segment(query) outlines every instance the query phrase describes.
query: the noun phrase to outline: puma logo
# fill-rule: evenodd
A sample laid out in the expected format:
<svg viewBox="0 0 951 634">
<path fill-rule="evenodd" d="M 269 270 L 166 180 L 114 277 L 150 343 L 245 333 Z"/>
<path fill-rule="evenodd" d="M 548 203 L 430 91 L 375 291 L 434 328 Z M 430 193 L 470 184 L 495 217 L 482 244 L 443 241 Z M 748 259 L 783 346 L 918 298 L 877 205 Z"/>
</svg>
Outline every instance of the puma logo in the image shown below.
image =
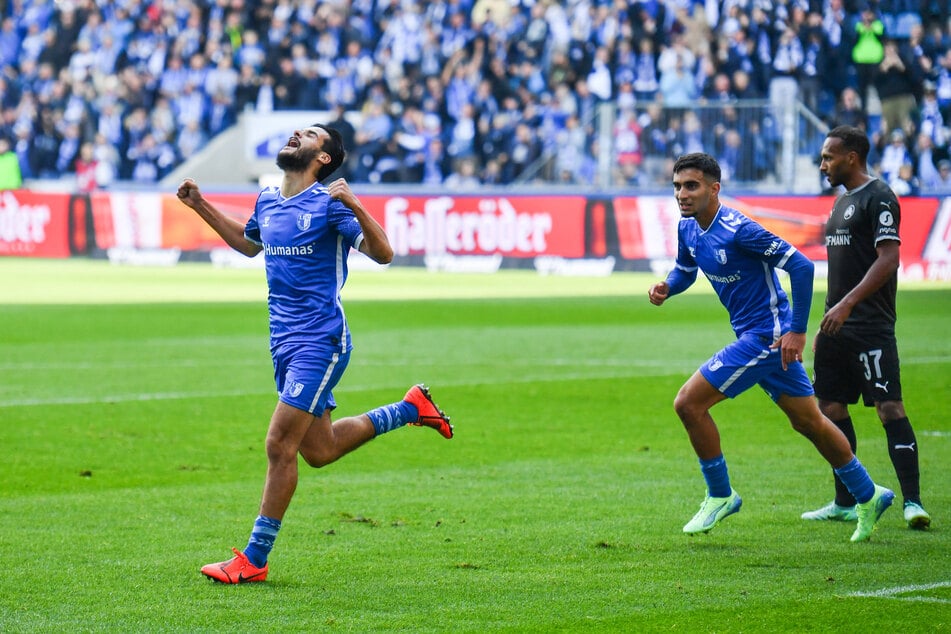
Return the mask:
<svg viewBox="0 0 951 634">
<path fill-rule="evenodd" d="M 875 382 L 875 387 L 882 390 L 883 391 L 887 392 L 888 390 L 888 382 L 887 380 L 884 384 L 877 382 Z"/>
<path fill-rule="evenodd" d="M 909 451 L 915 452 L 915 442 L 908 444 L 895 444 L 894 447 L 895 450 L 904 449 L 911 450 Z"/>
</svg>

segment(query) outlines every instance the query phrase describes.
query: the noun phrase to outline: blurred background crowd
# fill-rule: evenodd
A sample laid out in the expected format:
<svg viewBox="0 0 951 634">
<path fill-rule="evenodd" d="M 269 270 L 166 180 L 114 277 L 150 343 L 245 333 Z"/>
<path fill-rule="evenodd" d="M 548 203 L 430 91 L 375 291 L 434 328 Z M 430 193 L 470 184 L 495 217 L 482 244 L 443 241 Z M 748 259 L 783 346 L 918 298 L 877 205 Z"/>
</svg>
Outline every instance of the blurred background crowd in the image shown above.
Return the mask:
<svg viewBox="0 0 951 634">
<path fill-rule="evenodd" d="M 951 192 L 951 159 L 948 152 L 951 118 L 951 17 L 945 0 L 365 0 L 6 0 L 0 30 L 0 171 L 18 167 L 23 180 L 74 176 L 81 191 L 124 183 L 154 184 L 236 122 L 243 111 L 323 110 L 344 134 L 351 155 L 343 173 L 354 183 L 419 183 L 460 188 L 537 181 L 593 185 L 605 131 L 597 129 L 596 111 L 606 103 L 615 110 L 610 129 L 612 186 L 632 186 L 666 182 L 671 158 L 700 148 L 719 157 L 729 178 L 747 182 L 771 177 L 780 125 L 766 108 L 744 117 L 742 108 L 707 110 L 704 105 L 800 102 L 827 126 L 845 123 L 865 127 L 874 145 L 870 165 L 902 195 Z"/>
</svg>

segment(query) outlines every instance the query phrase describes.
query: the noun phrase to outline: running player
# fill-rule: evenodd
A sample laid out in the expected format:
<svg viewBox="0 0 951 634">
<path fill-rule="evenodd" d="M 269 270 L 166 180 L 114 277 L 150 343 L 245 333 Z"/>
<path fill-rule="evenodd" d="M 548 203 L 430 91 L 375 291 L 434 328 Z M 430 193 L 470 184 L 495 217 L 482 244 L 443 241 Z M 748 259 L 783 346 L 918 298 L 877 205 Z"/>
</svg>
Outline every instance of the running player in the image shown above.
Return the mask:
<svg viewBox="0 0 951 634">
<path fill-rule="evenodd" d="M 250 258 L 264 250 L 267 283 L 271 350 L 279 399 L 270 421 L 266 439 L 268 466 L 260 507 L 246 548 L 227 561 L 205 565 L 200 572 L 214 580 L 229 584 L 264 581 L 268 574 L 268 557 L 298 482 L 298 453 L 312 468 L 327 465 L 375 437 L 407 424 L 431 427 L 448 439 L 454 434 L 448 417 L 434 404 L 426 386 L 412 386 L 401 401 L 359 415 L 331 421 L 331 411 L 337 406 L 331 391 L 343 375 L 351 355 L 351 338 L 339 295 L 347 277 L 347 253 L 354 247 L 380 264 L 391 261 L 393 252 L 383 228 L 370 216 L 343 178 L 326 187 L 321 184 L 344 161 L 345 153 L 339 132 L 317 123 L 294 133 L 277 155 L 277 164 L 284 172 L 281 186 L 262 189 L 246 225 L 225 215 L 206 200 L 193 180 L 186 178 L 177 191 L 180 200 L 199 214 L 232 248 Z"/>
<path fill-rule="evenodd" d="M 892 503 L 894 492 L 875 484 L 849 447 L 846 437 L 819 411 L 812 388 L 801 362 L 811 301 L 814 264 L 786 242 L 736 210 L 719 203 L 721 168 L 709 154 L 695 153 L 679 157 L 673 167 L 673 187 L 682 217 L 678 229 L 678 253 L 675 266 L 665 281 L 653 285 L 647 293 L 652 304 L 659 305 L 692 285 L 701 269 L 727 309 L 737 340 L 718 352 L 698 369 L 679 390 L 673 404 L 699 460 L 708 491 L 699 511 L 682 529 L 689 534 L 708 532 L 724 518 L 740 510 L 742 500 L 731 485 L 717 427 L 709 411 L 716 404 L 759 384 L 785 413 L 794 429 L 811 441 L 858 500 L 858 524 L 850 540 L 856 542 L 868 540 L 880 516 Z M 793 299 L 792 309 L 777 279 L 777 267 L 789 273 Z"/>
</svg>

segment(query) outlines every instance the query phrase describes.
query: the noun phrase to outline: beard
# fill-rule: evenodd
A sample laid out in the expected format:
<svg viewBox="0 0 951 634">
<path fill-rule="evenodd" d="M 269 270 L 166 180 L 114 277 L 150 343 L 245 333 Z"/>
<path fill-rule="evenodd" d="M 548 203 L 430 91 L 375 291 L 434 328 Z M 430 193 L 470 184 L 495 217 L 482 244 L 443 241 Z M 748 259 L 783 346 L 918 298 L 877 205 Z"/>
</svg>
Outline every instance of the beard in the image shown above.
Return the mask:
<svg viewBox="0 0 951 634">
<path fill-rule="evenodd" d="M 279 152 L 276 159 L 276 163 L 279 168 L 285 171 L 292 172 L 304 172 L 308 170 L 320 150 L 314 148 L 308 149 L 299 148 L 292 153 Z"/>
</svg>

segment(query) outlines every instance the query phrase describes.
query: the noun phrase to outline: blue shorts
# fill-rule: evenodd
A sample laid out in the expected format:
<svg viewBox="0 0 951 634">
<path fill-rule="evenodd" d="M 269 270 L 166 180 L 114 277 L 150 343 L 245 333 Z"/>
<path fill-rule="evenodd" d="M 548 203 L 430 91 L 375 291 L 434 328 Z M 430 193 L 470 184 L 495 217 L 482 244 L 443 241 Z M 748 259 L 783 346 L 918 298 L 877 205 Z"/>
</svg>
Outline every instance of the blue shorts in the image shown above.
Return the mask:
<svg viewBox="0 0 951 634">
<path fill-rule="evenodd" d="M 733 398 L 756 384 L 760 385 L 775 402 L 784 394 L 795 397 L 813 396 L 813 387 L 801 362 L 795 362 L 787 365 L 787 370 L 783 371 L 780 349 L 769 349 L 772 342 L 769 338 L 753 334 L 747 333 L 718 352 L 700 368 L 702 375 L 717 389 L 727 397 Z"/>
<path fill-rule="evenodd" d="M 275 373 L 275 380 L 280 401 L 292 406 L 320 417 L 326 408 L 332 410 L 337 407 L 331 391 L 341 379 L 350 359 L 350 353 L 309 346 L 284 346 L 273 351 L 272 356 Z"/>
</svg>

